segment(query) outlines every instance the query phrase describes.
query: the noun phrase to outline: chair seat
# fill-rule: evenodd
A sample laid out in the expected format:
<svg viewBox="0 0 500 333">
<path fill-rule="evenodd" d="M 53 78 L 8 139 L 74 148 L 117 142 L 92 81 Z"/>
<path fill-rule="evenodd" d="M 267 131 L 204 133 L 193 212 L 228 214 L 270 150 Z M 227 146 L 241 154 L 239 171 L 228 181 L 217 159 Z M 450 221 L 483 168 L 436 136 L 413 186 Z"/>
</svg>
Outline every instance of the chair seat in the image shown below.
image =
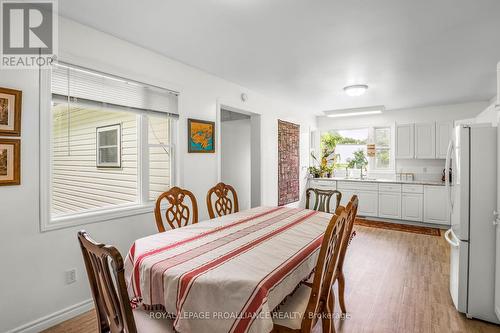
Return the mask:
<svg viewBox="0 0 500 333">
<path fill-rule="evenodd" d="M 146 311 L 142 309 L 137 308 L 132 311 L 138 333 L 174 333 L 173 325 L 173 321 L 167 318 L 158 316 L 158 317 L 150 315 L 150 311 Z"/>
<path fill-rule="evenodd" d="M 273 320 L 274 324 L 286 327 L 292 329 L 301 329 L 302 320 L 308 304 L 311 292 L 311 288 L 302 284 L 291 296 L 287 297 L 285 303 L 282 305 L 274 316 Z"/>
</svg>

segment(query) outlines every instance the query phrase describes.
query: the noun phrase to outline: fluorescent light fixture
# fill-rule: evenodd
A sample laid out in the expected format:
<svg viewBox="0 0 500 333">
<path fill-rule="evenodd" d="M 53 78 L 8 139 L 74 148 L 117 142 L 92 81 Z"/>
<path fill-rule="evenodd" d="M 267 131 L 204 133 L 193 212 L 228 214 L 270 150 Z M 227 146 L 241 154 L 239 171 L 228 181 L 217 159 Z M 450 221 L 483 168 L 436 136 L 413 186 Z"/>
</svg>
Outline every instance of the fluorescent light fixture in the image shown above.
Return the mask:
<svg viewBox="0 0 500 333">
<path fill-rule="evenodd" d="M 343 88 L 344 92 L 349 96 L 354 97 L 363 95 L 367 90 L 368 89 L 368 85 L 360 84 L 356 85 L 353 85 L 347 86 Z"/>
<path fill-rule="evenodd" d="M 355 112 L 343 114 L 332 114 L 327 116 L 329 117 L 336 118 L 345 117 L 358 116 L 363 115 L 367 115 L 380 114 L 383 112 L 379 110 L 375 110 L 373 111 L 369 111 Z"/>
<path fill-rule="evenodd" d="M 385 106 L 373 106 L 371 107 L 359 108 L 324 111 L 324 114 L 329 117 L 336 118 L 345 117 L 349 117 L 365 115 L 371 115 L 380 114 L 385 110 Z"/>
</svg>

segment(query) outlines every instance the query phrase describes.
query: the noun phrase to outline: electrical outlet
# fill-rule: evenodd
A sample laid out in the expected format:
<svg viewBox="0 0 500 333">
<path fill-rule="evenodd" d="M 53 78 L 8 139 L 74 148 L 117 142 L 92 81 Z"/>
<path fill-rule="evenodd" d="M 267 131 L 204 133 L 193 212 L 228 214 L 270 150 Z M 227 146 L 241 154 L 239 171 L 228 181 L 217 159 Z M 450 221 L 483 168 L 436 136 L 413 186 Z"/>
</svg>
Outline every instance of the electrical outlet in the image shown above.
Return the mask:
<svg viewBox="0 0 500 333">
<path fill-rule="evenodd" d="M 75 282 L 76 282 L 77 278 L 76 269 L 71 269 L 65 272 L 66 278 L 66 284 L 71 284 Z"/>
</svg>

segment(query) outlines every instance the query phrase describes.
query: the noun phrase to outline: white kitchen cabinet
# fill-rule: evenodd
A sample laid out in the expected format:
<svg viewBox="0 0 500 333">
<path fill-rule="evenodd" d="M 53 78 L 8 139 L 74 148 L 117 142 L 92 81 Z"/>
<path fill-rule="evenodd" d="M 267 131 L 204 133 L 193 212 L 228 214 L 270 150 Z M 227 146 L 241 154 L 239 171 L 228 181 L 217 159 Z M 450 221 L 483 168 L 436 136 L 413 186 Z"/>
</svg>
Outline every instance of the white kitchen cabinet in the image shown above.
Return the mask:
<svg viewBox="0 0 500 333">
<path fill-rule="evenodd" d="M 378 214 L 378 184 L 376 183 L 342 181 L 338 181 L 337 185 L 337 189 L 342 193 L 341 205 L 346 206 L 349 201 L 353 195 L 357 195 L 359 200 L 358 215 L 363 216 L 367 216 L 376 217 Z"/>
<path fill-rule="evenodd" d="M 342 193 L 341 204 L 342 206 L 346 207 L 350 200 L 353 195 L 357 195 L 359 196 L 357 191 L 345 190 L 338 190 Z"/>
<path fill-rule="evenodd" d="M 378 200 L 379 198 L 378 216 L 384 218 L 401 219 L 401 193 L 379 192 Z"/>
<path fill-rule="evenodd" d="M 365 216 L 378 217 L 378 192 L 366 191 L 359 191 L 358 194 L 359 202 L 358 211 L 358 215 Z"/>
<path fill-rule="evenodd" d="M 311 179 L 309 183 L 309 187 L 314 188 L 329 190 L 336 190 L 337 186 L 336 185 L 337 182 L 335 180 L 323 179 Z"/>
<path fill-rule="evenodd" d="M 421 123 L 415 124 L 415 158 L 420 159 L 432 159 L 436 158 L 436 126 L 434 122 L 430 123 Z"/>
<path fill-rule="evenodd" d="M 441 159 L 446 159 L 448 145 L 451 138 L 453 127 L 452 122 L 437 122 L 436 125 L 436 158 Z"/>
<path fill-rule="evenodd" d="M 402 193 L 402 219 L 405 220 L 423 222 L 423 193 Z"/>
<path fill-rule="evenodd" d="M 429 223 L 439 224 L 446 225 L 450 225 L 449 218 L 448 206 L 447 201 L 447 194 L 445 186 L 437 186 L 425 185 L 424 188 L 424 222 Z"/>
<path fill-rule="evenodd" d="M 414 152 L 415 145 L 414 124 L 396 124 L 396 159 L 411 159 L 415 158 L 415 150 Z"/>
<path fill-rule="evenodd" d="M 353 195 L 357 195 L 359 199 L 358 216 L 386 218 L 386 219 L 422 222 L 433 224 L 449 225 L 449 215 L 446 202 L 447 196 L 446 187 L 438 185 L 404 184 L 385 182 L 381 182 L 337 180 L 310 180 L 310 187 L 315 187 L 325 189 L 338 189 L 342 194 L 341 205 L 345 207 Z"/>
</svg>

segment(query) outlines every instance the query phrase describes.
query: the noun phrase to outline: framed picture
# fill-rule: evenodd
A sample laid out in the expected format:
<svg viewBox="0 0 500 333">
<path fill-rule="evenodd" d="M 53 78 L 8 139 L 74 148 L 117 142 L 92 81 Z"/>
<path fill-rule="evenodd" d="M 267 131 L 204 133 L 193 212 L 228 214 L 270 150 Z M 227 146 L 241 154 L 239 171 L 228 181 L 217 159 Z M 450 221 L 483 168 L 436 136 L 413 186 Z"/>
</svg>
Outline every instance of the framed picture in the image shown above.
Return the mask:
<svg viewBox="0 0 500 333">
<path fill-rule="evenodd" d="M 113 125 L 104 126 L 96 128 L 96 166 L 99 168 L 121 168 L 121 124 L 115 124 Z"/>
<path fill-rule="evenodd" d="M 0 88 L 0 136 L 21 136 L 21 114 L 22 92 L 17 90 L 10 89 L 4 88 Z"/>
<path fill-rule="evenodd" d="M 193 119 L 188 119 L 188 153 L 215 153 L 215 123 L 213 122 Z"/>
<path fill-rule="evenodd" d="M 21 144 L 19 139 L 0 139 L 0 186 L 5 185 L 20 185 L 20 149 Z"/>
</svg>

